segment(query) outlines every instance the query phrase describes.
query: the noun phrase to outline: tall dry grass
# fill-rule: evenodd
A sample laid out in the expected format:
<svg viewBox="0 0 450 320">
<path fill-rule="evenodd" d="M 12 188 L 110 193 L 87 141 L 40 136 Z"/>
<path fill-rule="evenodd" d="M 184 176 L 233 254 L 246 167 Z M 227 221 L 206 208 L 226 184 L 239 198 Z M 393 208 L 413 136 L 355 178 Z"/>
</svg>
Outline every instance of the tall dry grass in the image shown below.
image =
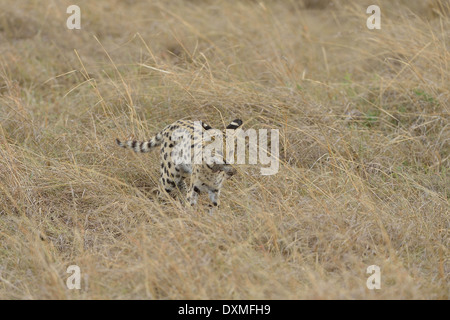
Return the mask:
<svg viewBox="0 0 450 320">
<path fill-rule="evenodd" d="M 66 29 L 66 9 L 72 1 L 1 1 L 0 6 L 0 298 L 7 299 L 304 299 L 449 299 L 449 107 L 450 21 L 447 1 L 374 1 L 382 10 L 381 30 L 366 29 L 366 3 L 345 1 L 137 1 L 77 1 L 82 11 L 82 30 Z M 178 202 L 154 195 L 159 167 L 157 152 L 144 156 L 126 152 L 114 146 L 114 138 L 132 135 L 143 140 L 178 118 L 201 119 L 220 129 L 237 116 L 245 121 L 244 128 L 279 128 L 281 168 L 275 176 L 260 176 L 257 166 L 239 165 L 239 174 L 224 186 L 221 209 L 211 216 L 201 205 L 194 211 L 184 209 Z M 67 266 L 80 265 L 83 280 L 81 290 L 66 289 Z M 382 277 L 381 290 L 366 289 L 368 265 L 379 265 Z"/>
</svg>

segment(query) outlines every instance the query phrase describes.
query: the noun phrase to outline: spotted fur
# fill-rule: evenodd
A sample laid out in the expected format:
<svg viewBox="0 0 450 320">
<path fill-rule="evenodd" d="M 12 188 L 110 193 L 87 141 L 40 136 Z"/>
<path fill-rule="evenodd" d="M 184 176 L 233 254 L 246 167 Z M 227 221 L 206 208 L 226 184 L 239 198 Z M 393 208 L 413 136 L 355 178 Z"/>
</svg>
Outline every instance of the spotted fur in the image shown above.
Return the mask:
<svg viewBox="0 0 450 320">
<path fill-rule="evenodd" d="M 172 133 L 177 129 L 186 130 L 192 137 L 190 148 L 194 149 L 200 142 L 203 146 L 203 141 L 196 141 L 201 135 L 197 137 L 194 132 L 194 122 L 187 120 L 179 120 L 165 127 L 164 129 L 149 140 L 140 142 L 133 140 L 122 142 L 118 139 L 115 140 L 120 147 L 132 149 L 136 152 L 148 152 L 157 146 L 161 146 L 160 159 L 161 163 L 160 168 L 160 183 L 163 189 L 169 194 L 174 195 L 174 191 L 178 189 L 182 192 L 186 192 L 187 202 L 191 205 L 195 205 L 198 199 L 198 195 L 203 192 L 208 193 L 212 206 L 218 206 L 220 192 L 223 182 L 228 178 L 235 174 L 235 169 L 228 164 L 209 163 L 194 164 L 193 157 L 195 152 L 191 152 L 191 159 L 190 164 L 175 164 L 172 158 L 172 151 L 179 142 L 174 139 Z M 235 130 L 241 126 L 242 122 L 239 118 L 228 124 L 227 129 Z M 208 130 L 212 129 L 210 126 L 202 122 L 202 130 Z M 188 189 L 185 180 L 190 175 L 190 182 Z"/>
</svg>

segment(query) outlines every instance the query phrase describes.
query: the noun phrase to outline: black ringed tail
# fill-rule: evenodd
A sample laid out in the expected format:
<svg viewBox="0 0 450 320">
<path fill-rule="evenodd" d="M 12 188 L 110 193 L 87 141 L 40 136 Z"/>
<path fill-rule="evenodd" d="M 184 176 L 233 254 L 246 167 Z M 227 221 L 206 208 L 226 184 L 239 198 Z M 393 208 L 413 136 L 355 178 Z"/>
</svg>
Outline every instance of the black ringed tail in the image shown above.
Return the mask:
<svg viewBox="0 0 450 320">
<path fill-rule="evenodd" d="M 123 142 L 116 138 L 116 141 L 117 145 L 123 148 L 131 149 L 136 152 L 141 153 L 149 152 L 150 151 L 156 146 L 160 145 L 162 141 L 162 137 L 161 133 L 158 133 L 158 134 L 148 141 L 142 141 L 142 142 L 134 140 L 128 140 Z"/>
</svg>

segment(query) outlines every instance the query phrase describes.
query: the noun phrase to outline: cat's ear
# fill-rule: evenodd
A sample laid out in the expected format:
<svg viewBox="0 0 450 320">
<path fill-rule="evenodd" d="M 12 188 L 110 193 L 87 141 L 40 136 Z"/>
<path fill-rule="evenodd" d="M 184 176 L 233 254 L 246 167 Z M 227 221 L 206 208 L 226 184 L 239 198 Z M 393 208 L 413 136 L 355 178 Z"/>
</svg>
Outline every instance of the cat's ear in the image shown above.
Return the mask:
<svg viewBox="0 0 450 320">
<path fill-rule="evenodd" d="M 232 121 L 226 128 L 226 129 L 230 129 L 234 130 L 240 127 L 242 124 L 243 123 L 241 119 L 236 119 Z"/>
</svg>

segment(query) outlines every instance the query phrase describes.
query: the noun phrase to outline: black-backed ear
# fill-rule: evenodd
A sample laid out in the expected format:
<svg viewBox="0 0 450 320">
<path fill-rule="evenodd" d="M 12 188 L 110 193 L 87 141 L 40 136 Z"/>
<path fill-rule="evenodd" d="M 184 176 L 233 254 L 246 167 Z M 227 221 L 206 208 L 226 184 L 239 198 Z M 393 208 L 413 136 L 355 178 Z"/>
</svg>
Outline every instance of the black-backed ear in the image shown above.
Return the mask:
<svg viewBox="0 0 450 320">
<path fill-rule="evenodd" d="M 208 130 L 209 130 L 213 128 L 207 124 L 203 122 L 202 121 L 202 125 L 203 129 Z"/>
<path fill-rule="evenodd" d="M 227 129 L 231 129 L 233 130 L 239 128 L 242 124 L 243 123 L 241 119 L 236 119 L 232 121 L 226 128 Z"/>
</svg>

